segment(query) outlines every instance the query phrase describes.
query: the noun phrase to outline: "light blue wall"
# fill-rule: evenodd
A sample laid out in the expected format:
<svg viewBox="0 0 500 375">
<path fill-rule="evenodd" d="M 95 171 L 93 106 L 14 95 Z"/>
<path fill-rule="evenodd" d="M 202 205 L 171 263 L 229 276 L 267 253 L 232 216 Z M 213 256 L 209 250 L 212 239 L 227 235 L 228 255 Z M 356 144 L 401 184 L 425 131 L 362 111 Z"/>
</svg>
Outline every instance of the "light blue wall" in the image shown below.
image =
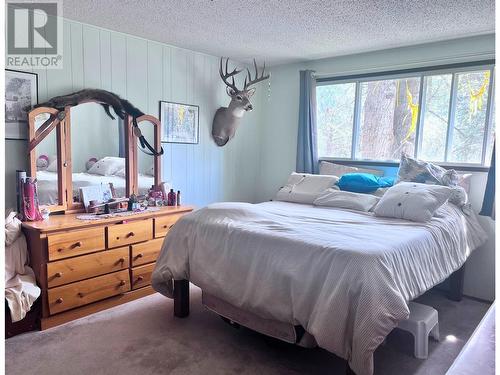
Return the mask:
<svg viewBox="0 0 500 375">
<path fill-rule="evenodd" d="M 495 55 L 495 35 L 486 35 L 428 44 L 325 59 L 296 64 L 278 66 L 271 68 L 271 96 L 262 96 L 262 137 L 260 175 L 261 185 L 258 192 L 257 201 L 265 201 L 273 197 L 278 188 L 285 182 L 290 172 L 295 170 L 298 118 L 299 84 L 299 70 L 306 69 L 315 70 L 318 76 L 336 76 L 421 67 L 422 66 L 447 64 L 492 59 Z M 476 297 L 490 300 L 494 299 L 495 289 L 495 269 L 494 222 L 488 218 L 480 217 L 481 223 L 489 236 L 488 242 L 472 254 L 467 264 L 465 279 L 465 293 Z M 470 197 L 474 208 L 478 211 L 482 201 L 486 179 L 486 173 L 474 173 Z M 396 174 L 396 168 L 389 168 L 386 173 L 392 175 Z"/>
<path fill-rule="evenodd" d="M 222 148 L 218 148 L 211 139 L 211 126 L 213 115 L 218 107 L 227 105 L 229 100 L 218 74 L 218 57 L 208 55 L 174 47 L 64 19 L 64 70 L 37 70 L 39 87 L 39 103 L 54 96 L 73 92 L 85 88 L 100 88 L 112 91 L 129 100 L 145 113 L 159 116 L 159 101 L 163 100 L 200 105 L 200 143 L 196 145 L 163 144 L 165 154 L 162 159 L 163 179 L 173 183 L 174 188 L 183 191 L 183 202 L 200 206 L 216 201 L 229 200 L 254 201 L 260 161 L 259 139 L 260 131 L 258 126 L 260 89 L 253 98 L 255 111 L 247 113 L 234 139 Z M 16 169 L 27 169 L 26 156 L 27 142 L 7 140 L 6 145 L 6 207 L 15 207 L 14 175 Z"/>
</svg>

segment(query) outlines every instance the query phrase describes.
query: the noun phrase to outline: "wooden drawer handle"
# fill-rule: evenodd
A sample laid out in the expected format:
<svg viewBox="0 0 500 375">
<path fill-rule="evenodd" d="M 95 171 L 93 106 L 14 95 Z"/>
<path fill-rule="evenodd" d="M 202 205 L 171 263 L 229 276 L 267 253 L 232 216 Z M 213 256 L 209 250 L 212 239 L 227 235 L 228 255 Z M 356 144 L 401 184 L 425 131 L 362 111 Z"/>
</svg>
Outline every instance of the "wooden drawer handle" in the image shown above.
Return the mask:
<svg viewBox="0 0 500 375">
<path fill-rule="evenodd" d="M 136 284 L 144 280 L 144 277 L 142 276 L 138 276 L 134 282 L 134 284 Z"/>
<path fill-rule="evenodd" d="M 130 232 L 126 235 L 126 239 L 127 238 L 135 236 L 135 233 L 134 232 Z"/>
<path fill-rule="evenodd" d="M 122 280 L 121 280 L 119 284 L 119 286 L 125 286 L 126 285 L 126 281 Z"/>
<path fill-rule="evenodd" d="M 80 292 L 79 291 L 78 295 L 81 299 L 82 298 L 84 297 L 84 293 Z"/>
<path fill-rule="evenodd" d="M 58 298 L 56 301 L 56 303 L 60 304 L 63 303 L 63 298 Z"/>
<path fill-rule="evenodd" d="M 169 225 L 165 224 L 167 225 L 163 225 L 163 229 L 167 229 L 168 227 L 168 229 L 172 228 L 174 224 Z"/>
<path fill-rule="evenodd" d="M 143 253 L 138 253 L 140 254 L 137 254 L 135 258 L 138 259 L 143 257 Z"/>
<path fill-rule="evenodd" d="M 62 277 L 63 273 L 61 272 L 56 272 L 54 276 L 58 278 Z"/>
<path fill-rule="evenodd" d="M 83 245 L 81 241 L 79 241 L 75 243 L 71 245 L 70 244 L 70 249 L 75 249 L 73 248 L 81 247 Z M 58 252 L 62 252 L 64 249 L 65 248 L 60 248 L 59 247 Z"/>
</svg>

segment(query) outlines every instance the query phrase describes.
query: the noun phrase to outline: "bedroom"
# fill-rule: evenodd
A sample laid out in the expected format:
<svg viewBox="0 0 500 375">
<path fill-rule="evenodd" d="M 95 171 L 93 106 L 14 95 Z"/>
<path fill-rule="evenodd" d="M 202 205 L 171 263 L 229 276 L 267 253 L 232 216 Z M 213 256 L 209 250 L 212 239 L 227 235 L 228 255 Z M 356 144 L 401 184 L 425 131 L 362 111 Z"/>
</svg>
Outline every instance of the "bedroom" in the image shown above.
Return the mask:
<svg viewBox="0 0 500 375">
<path fill-rule="evenodd" d="M 134 2 L 64 0 L 57 2 L 31 2 L 33 7 L 5 6 L 5 22 L 10 25 L 34 15 L 34 28 L 7 27 L 6 47 L 28 47 L 26 52 L 5 48 L 5 137 L 6 281 L 6 373 L 226 373 L 442 374 L 495 373 L 490 337 L 494 320 L 495 280 L 494 162 L 495 116 L 495 1 L 350 1 L 346 2 L 286 1 L 275 3 L 262 1 Z M 42 60 L 15 59 L 24 56 L 62 56 L 48 66 L 35 65 Z M 413 332 L 422 322 L 428 329 L 424 335 Z M 10 212 L 19 211 L 26 220 L 18 222 Z M 51 100 L 87 89 L 76 96 Z"/>
</svg>

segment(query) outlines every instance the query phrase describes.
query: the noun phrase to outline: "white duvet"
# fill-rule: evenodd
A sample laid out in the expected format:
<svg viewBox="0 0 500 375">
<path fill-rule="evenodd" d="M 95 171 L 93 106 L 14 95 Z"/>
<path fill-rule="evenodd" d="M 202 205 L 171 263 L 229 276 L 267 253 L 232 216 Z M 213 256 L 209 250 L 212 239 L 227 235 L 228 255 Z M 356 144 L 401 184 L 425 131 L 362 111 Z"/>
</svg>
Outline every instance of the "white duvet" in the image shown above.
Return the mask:
<svg viewBox="0 0 500 375">
<path fill-rule="evenodd" d="M 474 214 L 467 216 L 456 206 L 446 203 L 429 223 L 416 223 L 404 220 L 375 217 L 370 213 L 281 202 L 268 202 L 260 204 L 232 203 L 214 204 L 184 216 L 172 229 L 165 241 L 152 276 L 153 288 L 171 298 L 173 287 L 172 279 L 188 279 L 208 293 L 263 317 L 302 326 L 314 336 L 319 346 L 349 361 L 351 368 L 359 375 L 373 374 L 373 352 L 400 320 L 407 318 L 409 313 L 407 303 L 446 278 L 463 264 L 472 250 L 482 244 L 486 235 L 479 225 Z"/>
</svg>

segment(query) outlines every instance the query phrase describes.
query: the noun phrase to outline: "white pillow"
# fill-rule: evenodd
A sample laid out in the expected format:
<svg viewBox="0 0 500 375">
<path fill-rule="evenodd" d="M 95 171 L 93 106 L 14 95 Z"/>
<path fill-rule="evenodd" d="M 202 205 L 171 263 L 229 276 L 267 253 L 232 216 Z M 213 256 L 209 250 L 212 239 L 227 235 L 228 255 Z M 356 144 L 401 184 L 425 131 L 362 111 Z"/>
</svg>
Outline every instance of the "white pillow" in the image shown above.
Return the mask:
<svg viewBox="0 0 500 375">
<path fill-rule="evenodd" d="M 379 216 L 403 219 L 419 222 L 425 222 L 430 220 L 434 215 L 435 211 L 445 203 L 452 193 L 452 189 L 448 187 L 439 185 L 431 185 L 419 183 L 407 182 L 401 182 L 388 189 L 374 209 L 375 216 Z"/>
<path fill-rule="evenodd" d="M 327 189 L 332 188 L 339 178 L 335 176 L 331 176 L 308 174 L 301 174 L 293 172 L 288 179 L 287 184 L 278 191 L 275 200 L 293 202 L 297 203 L 312 204 L 317 197 Z"/>
<path fill-rule="evenodd" d="M 46 171 L 51 172 L 56 172 L 58 171 L 57 158 L 51 162 L 46 169 Z"/>
<path fill-rule="evenodd" d="M 46 169 L 46 171 L 51 172 L 56 172 L 58 171 L 57 160 L 57 156 L 55 155 L 49 155 L 48 158 L 48 165 Z"/>
<path fill-rule="evenodd" d="M 115 177 L 116 176 L 124 178 L 126 177 L 126 171 L 125 167 L 123 168 L 122 168 L 115 173 Z"/>
<path fill-rule="evenodd" d="M 150 164 L 152 165 L 145 171 L 145 174 L 150 176 L 154 176 L 154 164 Z"/>
<path fill-rule="evenodd" d="M 314 205 L 321 206 L 335 207 L 360 211 L 368 212 L 377 204 L 380 198 L 371 194 L 365 194 L 333 189 L 328 189 L 317 198 L 313 203 Z"/>
<path fill-rule="evenodd" d="M 120 170 L 125 168 L 125 158 L 113 157 L 107 156 L 97 161 L 87 172 L 91 174 L 96 174 L 106 176 L 110 176 L 115 175 Z"/>
<path fill-rule="evenodd" d="M 367 169 L 337 164 L 324 161 L 320 161 L 320 169 L 319 171 L 320 175 L 332 175 L 340 177 L 347 173 L 366 173 L 373 174 L 377 176 L 383 176 L 384 172 L 379 170 Z"/>
<path fill-rule="evenodd" d="M 468 195 L 470 193 L 470 189 L 472 174 L 462 174 L 458 173 L 458 186 L 462 187 Z"/>
</svg>

